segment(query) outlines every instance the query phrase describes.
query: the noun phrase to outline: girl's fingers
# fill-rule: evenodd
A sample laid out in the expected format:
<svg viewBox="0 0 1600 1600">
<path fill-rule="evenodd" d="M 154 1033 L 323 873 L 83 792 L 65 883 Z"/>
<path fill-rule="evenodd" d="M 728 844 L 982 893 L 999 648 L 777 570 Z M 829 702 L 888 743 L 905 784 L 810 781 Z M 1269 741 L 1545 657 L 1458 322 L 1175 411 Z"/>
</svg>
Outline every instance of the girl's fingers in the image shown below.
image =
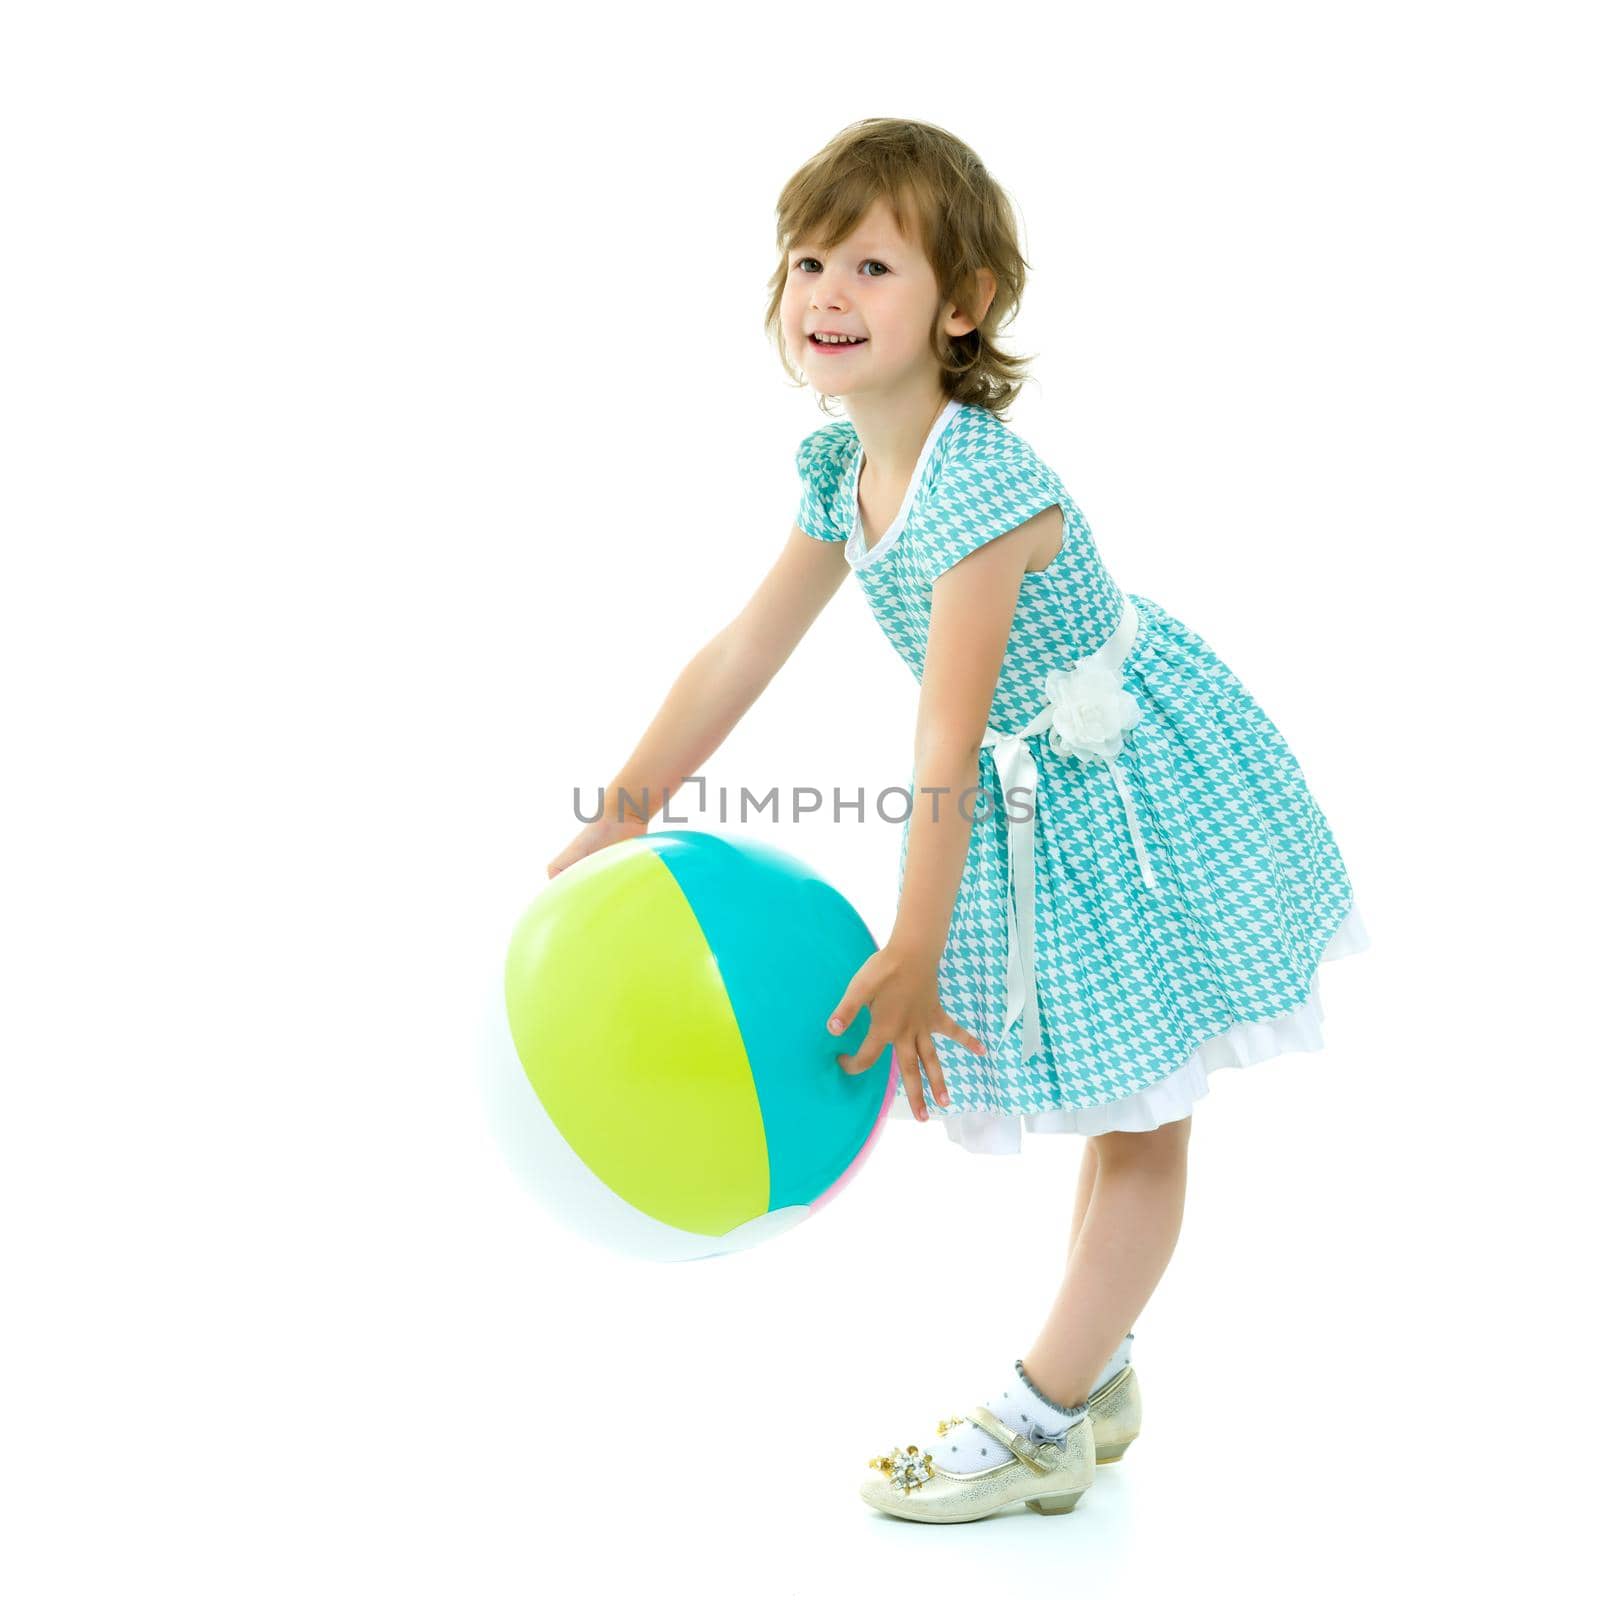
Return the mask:
<svg viewBox="0 0 1600 1600">
<path fill-rule="evenodd" d="M 828 1031 L 840 1036 L 852 1026 L 862 1007 L 868 1003 L 872 988 L 871 983 L 863 980 L 859 972 L 851 982 L 827 1021 Z"/>
<path fill-rule="evenodd" d="M 923 1080 L 926 1071 L 928 1089 L 939 1106 L 949 1108 L 951 1099 L 932 1031 L 893 1041 L 894 1059 L 899 1069 L 908 1104 L 917 1120 L 926 1121 L 929 1115 Z M 861 1048 L 853 1054 L 836 1056 L 836 1062 L 846 1072 L 857 1074 L 871 1067 L 891 1041 L 873 1023 Z M 942 1013 L 938 1032 L 961 1043 L 976 1053 L 985 1053 L 983 1042 Z M 848 994 L 834 1014 L 847 1025 L 860 1006 L 860 1001 L 852 1004 Z"/>
<path fill-rule="evenodd" d="M 873 1026 L 869 1026 L 869 1031 L 860 1049 L 853 1054 L 836 1056 L 836 1061 L 843 1070 L 852 1074 L 858 1074 L 874 1064 L 889 1040 Z"/>
<path fill-rule="evenodd" d="M 919 1050 L 934 1098 L 942 1106 L 949 1107 L 950 1100 L 941 1065 L 931 1035 L 924 1035 L 919 1042 Z"/>
<path fill-rule="evenodd" d="M 895 1048 L 895 1059 L 899 1067 L 908 1102 L 917 1120 L 926 1120 L 927 1114 L 922 1088 L 921 1073 L 915 1049 L 903 1044 L 897 1044 Z"/>
<path fill-rule="evenodd" d="M 842 1035 L 853 1023 L 861 1007 L 861 1001 L 849 998 L 848 993 L 835 1008 L 827 1023 L 828 1030 L 835 1035 Z"/>
<path fill-rule="evenodd" d="M 970 1051 L 979 1054 L 986 1054 L 986 1047 L 980 1039 L 969 1030 L 957 1023 L 945 1014 L 938 1031 L 945 1036 L 954 1039 Z"/>
</svg>

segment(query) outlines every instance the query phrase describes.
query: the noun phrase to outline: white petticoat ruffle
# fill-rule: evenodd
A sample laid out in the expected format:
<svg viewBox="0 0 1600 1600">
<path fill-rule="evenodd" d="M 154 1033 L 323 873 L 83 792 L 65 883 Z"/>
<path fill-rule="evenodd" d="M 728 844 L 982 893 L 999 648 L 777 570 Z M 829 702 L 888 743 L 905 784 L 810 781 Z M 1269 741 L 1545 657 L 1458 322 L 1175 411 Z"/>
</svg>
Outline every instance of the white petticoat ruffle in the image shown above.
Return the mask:
<svg viewBox="0 0 1600 1600">
<path fill-rule="evenodd" d="M 1089 1136 L 1115 1131 L 1144 1132 L 1190 1115 L 1194 1104 L 1207 1095 L 1209 1074 L 1219 1068 L 1252 1065 L 1283 1054 L 1317 1051 L 1325 1045 L 1318 971 L 1313 971 L 1308 1000 L 1291 1012 L 1263 1021 L 1243 1020 L 1203 1042 L 1173 1073 L 1145 1090 L 1096 1106 L 1016 1114 L 982 1111 L 944 1112 L 929 1098 L 930 1119 L 943 1121 L 948 1137 L 973 1154 L 1020 1154 L 1022 1133 L 1073 1133 Z M 1322 953 L 1321 964 L 1368 949 L 1371 943 L 1355 902 Z M 897 1120 L 916 1121 L 900 1088 L 889 1115 Z"/>
</svg>

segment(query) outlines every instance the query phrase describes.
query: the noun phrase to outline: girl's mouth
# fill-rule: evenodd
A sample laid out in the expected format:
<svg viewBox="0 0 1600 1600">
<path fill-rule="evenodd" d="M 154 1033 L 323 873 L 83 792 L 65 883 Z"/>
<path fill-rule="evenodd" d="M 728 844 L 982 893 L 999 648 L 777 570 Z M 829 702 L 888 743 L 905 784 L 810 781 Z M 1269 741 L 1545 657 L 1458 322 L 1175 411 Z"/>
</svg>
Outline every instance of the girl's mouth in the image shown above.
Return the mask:
<svg viewBox="0 0 1600 1600">
<path fill-rule="evenodd" d="M 808 335 L 808 340 L 812 348 L 831 355 L 841 353 L 860 348 L 868 341 L 864 338 L 854 342 L 833 342 L 821 341 L 814 335 Z"/>
</svg>

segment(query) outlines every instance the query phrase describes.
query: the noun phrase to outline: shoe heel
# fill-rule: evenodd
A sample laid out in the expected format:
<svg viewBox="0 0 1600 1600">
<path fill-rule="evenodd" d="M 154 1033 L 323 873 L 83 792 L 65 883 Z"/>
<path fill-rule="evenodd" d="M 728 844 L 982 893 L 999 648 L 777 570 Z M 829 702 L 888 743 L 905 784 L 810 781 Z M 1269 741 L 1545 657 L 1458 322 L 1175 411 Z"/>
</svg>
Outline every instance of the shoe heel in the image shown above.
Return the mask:
<svg viewBox="0 0 1600 1600">
<path fill-rule="evenodd" d="M 1025 1502 L 1029 1509 L 1044 1515 L 1061 1514 L 1072 1511 L 1085 1491 L 1081 1489 L 1076 1491 L 1039 1497 Z"/>
<path fill-rule="evenodd" d="M 1136 1373 L 1130 1364 L 1091 1396 L 1088 1401 L 1094 1425 L 1097 1467 L 1121 1461 L 1128 1447 L 1139 1435 L 1142 1419 L 1142 1398 Z"/>
</svg>

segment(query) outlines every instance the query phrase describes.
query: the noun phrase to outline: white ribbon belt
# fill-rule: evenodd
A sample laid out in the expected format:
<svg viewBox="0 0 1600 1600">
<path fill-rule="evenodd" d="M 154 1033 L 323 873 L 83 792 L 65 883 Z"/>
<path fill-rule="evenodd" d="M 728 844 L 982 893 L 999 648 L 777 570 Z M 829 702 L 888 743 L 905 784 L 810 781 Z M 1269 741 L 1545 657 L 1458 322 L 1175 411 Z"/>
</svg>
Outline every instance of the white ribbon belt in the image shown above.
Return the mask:
<svg viewBox="0 0 1600 1600">
<path fill-rule="evenodd" d="M 1020 1016 L 1023 1020 L 1023 1060 L 1033 1057 L 1040 1044 L 1035 966 L 1035 896 L 1034 817 L 1038 772 L 1027 738 L 1048 731 L 1052 747 L 1062 756 L 1076 755 L 1085 762 L 1104 761 L 1121 798 L 1145 886 L 1157 887 L 1125 775 L 1118 762 L 1124 732 L 1138 722 L 1142 707 L 1123 686 L 1123 663 L 1135 640 L 1140 616 L 1125 596 L 1123 615 L 1113 635 L 1093 653 L 1045 674 L 1044 689 L 1050 703 L 1024 727 L 1011 735 L 986 727 L 980 747 L 991 747 L 1008 815 L 1009 893 L 1007 899 L 1007 1031 Z M 1025 819 L 1009 813 L 1013 801 L 1027 805 Z"/>
</svg>

